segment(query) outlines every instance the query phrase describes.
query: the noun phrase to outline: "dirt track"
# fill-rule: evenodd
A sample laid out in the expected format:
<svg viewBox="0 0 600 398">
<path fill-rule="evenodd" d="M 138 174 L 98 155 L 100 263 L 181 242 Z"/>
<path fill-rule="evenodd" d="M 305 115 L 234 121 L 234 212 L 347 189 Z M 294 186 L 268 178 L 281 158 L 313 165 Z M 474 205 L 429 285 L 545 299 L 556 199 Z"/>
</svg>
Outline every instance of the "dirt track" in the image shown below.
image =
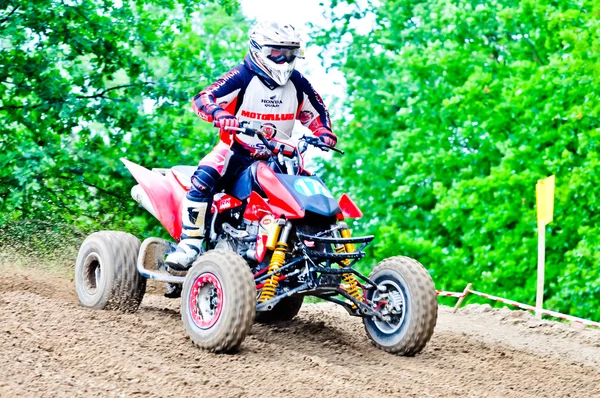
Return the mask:
<svg viewBox="0 0 600 398">
<path fill-rule="evenodd" d="M 423 353 L 413 358 L 398 357 L 381 352 L 368 343 L 360 321 L 329 305 L 306 305 L 295 322 L 274 327 L 256 325 L 237 355 L 214 355 L 197 350 L 186 337 L 179 316 L 178 301 L 165 299 L 157 294 L 147 294 L 137 314 L 121 314 L 104 311 L 91 311 L 78 306 L 72 281 L 30 271 L 13 274 L 0 265 L 0 396 L 122 396 L 271 397 L 387 397 L 490 396 L 529 397 L 552 396 L 600 396 L 600 331 L 550 322 L 539 322 L 520 311 L 490 310 L 484 306 L 470 306 L 456 315 L 442 307 L 434 336 Z"/>
</svg>

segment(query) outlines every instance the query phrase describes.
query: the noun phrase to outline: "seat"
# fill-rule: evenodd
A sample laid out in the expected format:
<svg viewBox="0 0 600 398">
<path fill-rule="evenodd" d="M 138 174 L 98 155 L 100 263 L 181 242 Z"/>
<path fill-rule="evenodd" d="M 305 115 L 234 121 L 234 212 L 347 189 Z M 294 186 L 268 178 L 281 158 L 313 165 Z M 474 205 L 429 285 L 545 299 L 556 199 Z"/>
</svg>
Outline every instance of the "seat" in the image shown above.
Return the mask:
<svg viewBox="0 0 600 398">
<path fill-rule="evenodd" d="M 198 166 L 191 166 L 179 165 L 171 168 L 173 174 L 179 183 L 183 186 L 189 190 L 191 187 L 191 178 Z"/>
</svg>

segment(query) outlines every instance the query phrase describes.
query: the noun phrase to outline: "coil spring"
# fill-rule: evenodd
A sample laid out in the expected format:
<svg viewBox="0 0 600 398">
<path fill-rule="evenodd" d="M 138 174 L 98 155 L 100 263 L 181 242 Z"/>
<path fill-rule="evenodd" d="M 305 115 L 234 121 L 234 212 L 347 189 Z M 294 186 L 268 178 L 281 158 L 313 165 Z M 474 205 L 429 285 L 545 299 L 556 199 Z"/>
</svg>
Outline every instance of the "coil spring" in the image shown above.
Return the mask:
<svg viewBox="0 0 600 398">
<path fill-rule="evenodd" d="M 346 292 L 352 296 L 357 300 L 362 301 L 362 297 L 359 291 L 358 283 L 354 275 L 350 273 L 346 273 L 341 276 L 343 280 L 348 287 L 346 288 Z M 340 246 L 335 248 L 336 253 L 345 253 L 346 251 L 345 246 Z M 351 260 L 347 259 L 342 261 L 345 265 L 349 265 L 350 261 Z M 352 304 L 352 309 L 356 308 L 356 304 Z"/>
<path fill-rule="evenodd" d="M 270 263 L 268 271 L 269 275 L 270 274 L 277 271 L 284 265 L 285 261 L 285 257 L 287 246 L 285 243 L 279 242 L 276 248 L 273 253 Z M 261 295 L 259 301 L 261 302 L 265 302 L 273 298 L 275 295 L 279 280 L 279 272 L 267 279 L 262 289 Z"/>
</svg>

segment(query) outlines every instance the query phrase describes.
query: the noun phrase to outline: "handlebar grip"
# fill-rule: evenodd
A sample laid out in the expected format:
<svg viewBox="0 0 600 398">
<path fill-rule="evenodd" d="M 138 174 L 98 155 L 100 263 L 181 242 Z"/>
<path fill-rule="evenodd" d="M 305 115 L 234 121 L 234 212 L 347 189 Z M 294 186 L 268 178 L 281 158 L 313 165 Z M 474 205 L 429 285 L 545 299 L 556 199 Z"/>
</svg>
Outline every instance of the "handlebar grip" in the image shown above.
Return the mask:
<svg viewBox="0 0 600 398">
<path fill-rule="evenodd" d="M 245 133 L 246 128 L 236 127 L 232 127 L 224 125 L 219 121 L 215 120 L 214 122 L 213 120 L 213 127 L 219 128 L 230 132 L 231 133 L 238 131 L 237 132 Z"/>
<path fill-rule="evenodd" d="M 253 129 L 245 127 L 234 127 L 224 126 L 219 122 L 221 121 L 213 121 L 213 127 L 219 128 L 234 134 L 237 133 L 235 132 L 251 136 L 254 136 L 255 132 Z"/>
</svg>

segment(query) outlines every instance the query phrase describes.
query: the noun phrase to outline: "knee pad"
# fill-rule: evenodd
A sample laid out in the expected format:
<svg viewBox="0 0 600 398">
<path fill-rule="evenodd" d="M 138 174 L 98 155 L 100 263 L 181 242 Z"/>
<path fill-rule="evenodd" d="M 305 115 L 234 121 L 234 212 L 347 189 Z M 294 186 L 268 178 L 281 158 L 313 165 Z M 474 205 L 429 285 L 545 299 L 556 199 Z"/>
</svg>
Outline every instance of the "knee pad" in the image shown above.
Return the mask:
<svg viewBox="0 0 600 398">
<path fill-rule="evenodd" d="M 188 199 L 198 202 L 210 201 L 214 192 L 217 183 L 221 176 L 220 175 L 217 170 L 211 167 L 200 165 L 191 178 L 191 182 L 192 186 L 187 195 Z"/>
</svg>

